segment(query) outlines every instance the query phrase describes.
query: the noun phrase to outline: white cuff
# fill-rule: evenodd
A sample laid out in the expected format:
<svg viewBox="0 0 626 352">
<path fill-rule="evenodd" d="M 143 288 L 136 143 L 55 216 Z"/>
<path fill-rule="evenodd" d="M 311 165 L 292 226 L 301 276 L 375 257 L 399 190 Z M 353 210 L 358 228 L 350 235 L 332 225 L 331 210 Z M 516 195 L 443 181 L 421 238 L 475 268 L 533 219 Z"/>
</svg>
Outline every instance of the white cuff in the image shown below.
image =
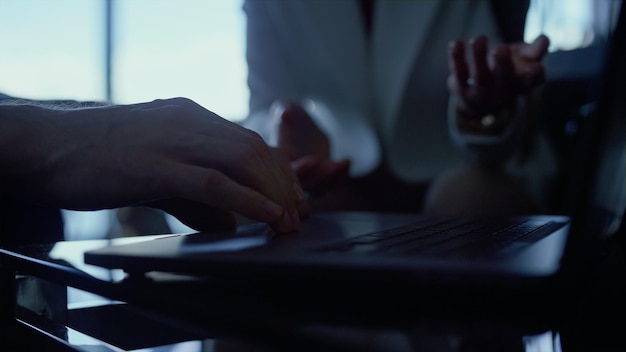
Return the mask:
<svg viewBox="0 0 626 352">
<path fill-rule="evenodd" d="M 465 152 L 470 162 L 491 165 L 498 164 L 506 160 L 514 151 L 517 147 L 521 138 L 525 126 L 524 119 L 526 103 L 524 97 L 519 97 L 512 113 L 513 115 L 508 125 L 502 133 L 496 134 L 485 134 L 460 131 L 458 124 L 457 99 L 455 96 L 450 96 L 448 108 L 448 128 L 452 140 L 459 148 Z M 483 122 L 488 125 L 498 118 L 498 113 L 491 115 L 487 115 L 482 118 Z"/>
</svg>

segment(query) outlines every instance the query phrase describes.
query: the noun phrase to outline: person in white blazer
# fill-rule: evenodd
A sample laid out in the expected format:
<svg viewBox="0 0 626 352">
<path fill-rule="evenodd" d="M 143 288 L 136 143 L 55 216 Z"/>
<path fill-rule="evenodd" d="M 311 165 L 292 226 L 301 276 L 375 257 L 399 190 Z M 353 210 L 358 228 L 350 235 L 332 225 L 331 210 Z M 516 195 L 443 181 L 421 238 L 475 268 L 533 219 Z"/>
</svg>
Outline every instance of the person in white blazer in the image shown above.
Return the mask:
<svg viewBox="0 0 626 352">
<path fill-rule="evenodd" d="M 250 114 L 243 124 L 261 134 L 268 143 L 283 150 L 300 176 L 303 187 L 311 192 L 312 209 L 405 210 L 448 212 L 534 212 L 542 201 L 531 192 L 541 188 L 528 183 L 537 179 L 545 181 L 554 171 L 552 155 L 537 133 L 533 135 L 529 155 L 522 164 L 517 157 L 531 121 L 525 119 L 526 98 L 534 87 L 542 83 L 545 77 L 540 60 L 547 50 L 548 40 L 544 35 L 534 42 L 488 48 L 489 44 L 503 42 L 489 1 L 373 1 L 368 9 L 359 1 L 250 1 L 243 3 L 247 19 L 247 53 L 250 95 Z M 347 176 L 349 181 L 328 188 L 329 181 Z M 364 27 L 364 19 L 370 18 L 371 25 Z M 371 12 L 371 18 L 362 14 Z"/>
</svg>

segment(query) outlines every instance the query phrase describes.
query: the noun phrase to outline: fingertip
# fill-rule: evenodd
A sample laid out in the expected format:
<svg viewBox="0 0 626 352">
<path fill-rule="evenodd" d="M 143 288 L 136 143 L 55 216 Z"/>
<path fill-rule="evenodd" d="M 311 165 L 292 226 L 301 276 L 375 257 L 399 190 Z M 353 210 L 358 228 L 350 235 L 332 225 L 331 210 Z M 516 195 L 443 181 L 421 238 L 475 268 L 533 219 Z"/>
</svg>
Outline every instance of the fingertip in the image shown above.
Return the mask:
<svg viewBox="0 0 626 352">
<path fill-rule="evenodd" d="M 541 55 L 545 54 L 548 50 L 550 46 L 550 39 L 545 35 L 541 35 L 539 38 L 540 42 L 539 46 L 540 44 Z"/>
<path fill-rule="evenodd" d="M 493 50 L 492 55 L 494 59 L 499 61 L 504 60 L 508 60 L 510 57 L 511 53 L 510 48 L 506 45 L 499 45 Z"/>
<path fill-rule="evenodd" d="M 547 52 L 550 45 L 550 40 L 546 35 L 542 34 L 537 37 L 531 43 L 521 46 L 520 54 L 524 55 L 527 59 L 536 60 L 540 60 Z"/>
<path fill-rule="evenodd" d="M 456 40 L 452 42 L 450 42 L 449 51 L 452 57 L 456 58 L 457 59 L 465 58 L 467 46 L 471 47 L 471 43 L 463 41 L 464 40 Z"/>
<path fill-rule="evenodd" d="M 278 106 L 272 113 L 273 116 L 280 119 L 283 124 L 291 126 L 298 126 L 297 122 L 304 121 L 308 114 L 301 105 L 290 102 L 281 101 Z"/>
<path fill-rule="evenodd" d="M 549 37 L 548 36 L 544 34 L 540 34 L 536 39 L 536 41 L 542 43 L 546 45 L 546 46 L 549 45 L 550 41 Z"/>
<path fill-rule="evenodd" d="M 270 226 L 276 231 L 280 233 L 286 233 L 293 232 L 298 230 L 300 225 L 300 218 L 297 210 L 293 210 L 292 212 L 285 211 L 282 215 L 282 218 L 278 221 L 270 223 Z"/>
<path fill-rule="evenodd" d="M 469 42 L 471 45 L 475 45 L 480 43 L 484 43 L 487 41 L 487 37 L 483 35 L 478 35 L 473 37 L 472 36 L 469 40 Z"/>
<path fill-rule="evenodd" d="M 479 35 L 471 38 L 470 38 L 469 42 L 472 47 L 486 47 L 488 40 L 486 35 Z"/>
<path fill-rule="evenodd" d="M 321 163 L 320 158 L 314 155 L 307 155 L 297 159 L 291 162 L 290 165 L 293 171 L 296 175 L 302 172 L 305 172 L 312 169 Z"/>
<path fill-rule="evenodd" d="M 280 220 L 283 216 L 283 208 L 274 202 L 268 199 L 265 202 L 263 207 L 265 212 L 265 217 L 267 222 L 272 223 Z"/>
<path fill-rule="evenodd" d="M 549 39 L 546 35 L 542 34 L 541 34 L 531 43 L 531 47 L 533 47 L 537 49 L 535 50 L 543 51 L 547 50 L 550 44 L 550 40 Z"/>
<path fill-rule="evenodd" d="M 304 202 L 299 205 L 298 204 L 297 210 L 301 220 L 304 219 L 310 215 L 312 210 L 311 209 L 310 205 L 308 202 Z"/>
<path fill-rule="evenodd" d="M 303 190 L 300 185 L 296 182 L 294 182 L 293 187 L 294 191 L 296 195 L 296 200 L 297 198 L 298 202 L 301 202 L 305 200 L 305 194 Z"/>
<path fill-rule="evenodd" d="M 275 100 L 270 107 L 270 113 L 275 116 L 281 116 L 293 111 L 298 105 L 293 103 L 293 102 L 286 100 Z"/>
</svg>

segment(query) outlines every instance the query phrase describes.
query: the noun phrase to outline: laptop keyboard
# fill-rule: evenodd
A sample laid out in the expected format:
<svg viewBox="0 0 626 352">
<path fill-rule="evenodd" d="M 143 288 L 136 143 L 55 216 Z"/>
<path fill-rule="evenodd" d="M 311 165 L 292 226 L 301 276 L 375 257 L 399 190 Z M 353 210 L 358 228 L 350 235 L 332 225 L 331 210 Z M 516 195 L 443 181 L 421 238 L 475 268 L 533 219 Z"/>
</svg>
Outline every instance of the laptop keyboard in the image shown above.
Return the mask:
<svg viewBox="0 0 626 352">
<path fill-rule="evenodd" d="M 544 237 L 565 224 L 560 222 L 536 220 L 522 220 L 518 221 L 453 219 L 439 218 L 378 232 L 371 233 L 332 243 L 321 248 L 322 252 L 338 252 L 369 253 L 387 255 L 419 255 L 476 257 L 492 257 L 516 250 Z"/>
</svg>

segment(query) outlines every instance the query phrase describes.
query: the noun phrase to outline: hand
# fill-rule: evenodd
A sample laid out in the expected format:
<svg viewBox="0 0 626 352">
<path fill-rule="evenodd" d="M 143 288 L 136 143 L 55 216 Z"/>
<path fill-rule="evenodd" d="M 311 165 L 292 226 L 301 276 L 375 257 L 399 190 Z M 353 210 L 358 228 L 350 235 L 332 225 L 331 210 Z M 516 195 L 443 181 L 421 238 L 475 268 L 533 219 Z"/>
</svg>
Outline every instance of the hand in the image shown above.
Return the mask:
<svg viewBox="0 0 626 352">
<path fill-rule="evenodd" d="M 274 118 L 278 120 L 278 143 L 277 148 L 287 157 L 303 188 L 308 191 L 312 191 L 320 189 L 347 178 L 350 164 L 349 160 L 344 160 L 337 162 L 330 160 L 330 147 L 328 138 L 318 127 L 305 110 L 299 105 L 284 102 L 274 105 L 273 110 Z"/>
<path fill-rule="evenodd" d="M 531 43 L 518 43 L 498 46 L 494 49 L 489 51 L 487 38 L 483 36 L 473 38 L 470 42 L 471 61 L 466 58 L 465 45 L 463 41 L 454 41 L 449 44 L 449 63 L 450 75 L 448 79 L 448 86 L 452 94 L 457 96 L 460 110 L 471 116 L 479 117 L 496 112 L 500 109 L 512 107 L 518 95 L 527 93 L 532 89 L 545 81 L 545 70 L 540 61 L 547 51 L 550 42 L 546 36 L 541 35 Z"/>
<path fill-rule="evenodd" d="M 0 132 L 0 161 L 2 165 L 3 192 L 12 192 L 36 202 L 74 210 L 92 210 L 137 205 L 153 206 L 169 212 L 187 225 L 199 230 L 234 225 L 232 211 L 252 219 L 269 223 L 276 231 L 286 232 L 298 229 L 300 218 L 297 210 L 303 202 L 303 194 L 288 163 L 271 150 L 256 133 L 223 119 L 189 100 L 179 98 L 132 105 L 68 110 L 51 110 L 27 106 L 30 113 L 13 114 L 17 119 L 6 118 L 11 112 L 3 109 L 4 130 Z"/>
</svg>

